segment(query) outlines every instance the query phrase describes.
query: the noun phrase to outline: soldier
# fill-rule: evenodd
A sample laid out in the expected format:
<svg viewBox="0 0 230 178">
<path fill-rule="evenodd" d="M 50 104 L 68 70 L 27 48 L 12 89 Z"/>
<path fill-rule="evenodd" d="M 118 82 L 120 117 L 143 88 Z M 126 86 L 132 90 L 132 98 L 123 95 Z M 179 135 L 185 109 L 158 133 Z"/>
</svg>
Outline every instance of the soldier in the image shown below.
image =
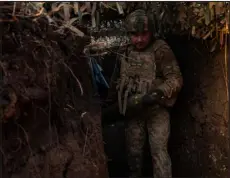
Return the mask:
<svg viewBox="0 0 230 178">
<path fill-rule="evenodd" d="M 168 108 L 173 106 L 176 100 L 178 93 L 182 86 L 183 81 L 178 64 L 172 51 L 165 41 L 154 39 L 153 31 L 150 19 L 149 19 L 144 10 L 137 10 L 126 17 L 126 28 L 131 40 L 131 44 L 127 49 L 121 60 L 120 78 L 118 84 L 118 101 L 120 113 L 126 116 L 127 121 L 126 136 L 127 141 L 128 161 L 130 172 L 130 177 L 141 177 L 142 162 L 143 156 L 143 149 L 147 133 L 148 135 L 153 165 L 153 178 L 172 178 L 171 161 L 167 149 L 167 144 L 170 131 L 170 117 Z M 129 108 L 135 106 L 141 107 L 141 111 L 134 115 L 129 115 Z M 126 114 L 126 108 L 128 109 Z"/>
</svg>

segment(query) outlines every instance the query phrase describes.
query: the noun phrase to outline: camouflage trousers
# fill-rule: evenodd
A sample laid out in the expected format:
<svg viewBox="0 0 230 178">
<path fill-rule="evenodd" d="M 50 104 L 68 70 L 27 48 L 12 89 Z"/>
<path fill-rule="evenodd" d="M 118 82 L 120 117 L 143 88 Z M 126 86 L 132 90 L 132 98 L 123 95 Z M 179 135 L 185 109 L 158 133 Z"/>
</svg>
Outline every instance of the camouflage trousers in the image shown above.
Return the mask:
<svg viewBox="0 0 230 178">
<path fill-rule="evenodd" d="M 148 110 L 142 114 L 133 118 L 129 118 L 127 122 L 126 133 L 126 140 L 128 156 L 128 161 L 130 172 L 130 178 L 136 178 L 136 177 L 140 178 L 141 174 L 143 158 L 143 151 L 145 142 L 148 134 L 150 149 L 152 157 L 153 167 L 153 178 L 172 178 L 171 164 L 171 160 L 168 153 L 167 148 L 168 139 L 170 131 L 170 118 L 169 113 L 165 108 L 161 108 L 154 109 Z"/>
</svg>

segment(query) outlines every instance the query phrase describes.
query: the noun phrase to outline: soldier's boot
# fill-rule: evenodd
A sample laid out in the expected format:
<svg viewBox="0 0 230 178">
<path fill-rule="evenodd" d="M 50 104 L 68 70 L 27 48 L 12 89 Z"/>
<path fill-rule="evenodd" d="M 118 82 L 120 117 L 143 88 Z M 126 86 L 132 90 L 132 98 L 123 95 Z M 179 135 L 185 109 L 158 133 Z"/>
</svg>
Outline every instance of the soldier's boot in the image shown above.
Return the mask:
<svg viewBox="0 0 230 178">
<path fill-rule="evenodd" d="M 129 120 L 127 124 L 126 131 L 126 141 L 128 158 L 129 172 L 130 173 L 129 176 L 131 178 L 137 178 L 141 177 L 142 164 L 143 160 L 143 150 L 145 142 L 146 134 L 145 127 L 145 123 L 144 119 L 139 119 L 134 118 L 136 119 Z"/>
<path fill-rule="evenodd" d="M 169 114 L 167 110 L 163 108 L 159 108 L 151 111 L 150 116 L 147 121 L 147 126 L 148 130 L 150 147 L 153 163 L 153 177 L 156 178 L 172 178 L 171 161 L 167 148 L 168 139 L 170 131 L 170 118 Z"/>
</svg>

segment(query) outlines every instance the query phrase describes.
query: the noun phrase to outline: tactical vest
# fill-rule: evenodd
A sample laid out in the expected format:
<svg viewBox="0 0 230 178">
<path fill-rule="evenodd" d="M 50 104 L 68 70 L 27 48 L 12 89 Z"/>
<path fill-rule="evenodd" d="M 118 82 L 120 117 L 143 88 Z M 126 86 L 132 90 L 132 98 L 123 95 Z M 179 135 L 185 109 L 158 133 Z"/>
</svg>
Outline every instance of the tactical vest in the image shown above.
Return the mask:
<svg viewBox="0 0 230 178">
<path fill-rule="evenodd" d="M 128 90 L 127 92 L 130 94 L 146 94 L 149 90 L 151 87 L 152 83 L 156 76 L 156 72 L 155 55 L 154 53 L 150 51 L 138 52 L 134 51 L 130 51 L 126 59 L 121 60 L 121 74 L 119 90 Z"/>
<path fill-rule="evenodd" d="M 154 87 L 153 85 L 156 78 L 157 69 L 156 68 L 156 61 L 155 52 L 159 47 L 163 45 L 163 41 L 159 40 L 142 52 L 138 52 L 128 48 L 126 53 L 121 60 L 121 64 L 120 79 L 118 83 L 117 90 L 118 88 L 118 99 L 120 111 L 120 113 L 126 114 L 125 113 L 128 95 L 140 94 L 144 94 L 143 95 L 150 91 Z M 123 106 L 122 105 L 122 99 L 124 99 Z"/>
<path fill-rule="evenodd" d="M 158 56 L 156 56 L 157 52 L 161 47 L 166 51 L 171 49 L 164 40 L 158 40 L 143 52 L 137 52 L 133 50 L 128 48 L 126 53 L 121 60 L 121 64 L 120 79 L 117 86 L 118 94 L 118 100 L 120 112 L 121 114 L 125 114 L 128 96 L 138 94 L 144 95 L 150 91 L 155 89 L 163 83 L 164 79 L 157 65 L 161 59 L 157 59 L 156 57 L 161 57 L 161 54 L 158 53 Z M 167 107 L 171 107 L 175 103 L 177 95 L 170 98 L 164 98 L 164 105 Z M 122 99 L 124 100 L 122 106 Z"/>
</svg>

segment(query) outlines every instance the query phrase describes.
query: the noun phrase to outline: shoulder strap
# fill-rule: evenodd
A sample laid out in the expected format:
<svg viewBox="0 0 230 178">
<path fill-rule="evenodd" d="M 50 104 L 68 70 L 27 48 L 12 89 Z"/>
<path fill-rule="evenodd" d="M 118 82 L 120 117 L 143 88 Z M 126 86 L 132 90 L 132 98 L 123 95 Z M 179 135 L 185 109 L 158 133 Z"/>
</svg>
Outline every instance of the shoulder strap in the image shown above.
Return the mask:
<svg viewBox="0 0 230 178">
<path fill-rule="evenodd" d="M 168 44 L 163 40 L 159 40 L 155 41 L 155 42 L 153 46 L 154 52 L 155 52 L 160 48 L 164 46 L 165 47 L 169 48 Z"/>
<path fill-rule="evenodd" d="M 128 46 L 127 47 L 125 53 L 125 59 L 127 62 L 127 58 L 132 49 L 132 46 L 130 45 Z"/>
</svg>

